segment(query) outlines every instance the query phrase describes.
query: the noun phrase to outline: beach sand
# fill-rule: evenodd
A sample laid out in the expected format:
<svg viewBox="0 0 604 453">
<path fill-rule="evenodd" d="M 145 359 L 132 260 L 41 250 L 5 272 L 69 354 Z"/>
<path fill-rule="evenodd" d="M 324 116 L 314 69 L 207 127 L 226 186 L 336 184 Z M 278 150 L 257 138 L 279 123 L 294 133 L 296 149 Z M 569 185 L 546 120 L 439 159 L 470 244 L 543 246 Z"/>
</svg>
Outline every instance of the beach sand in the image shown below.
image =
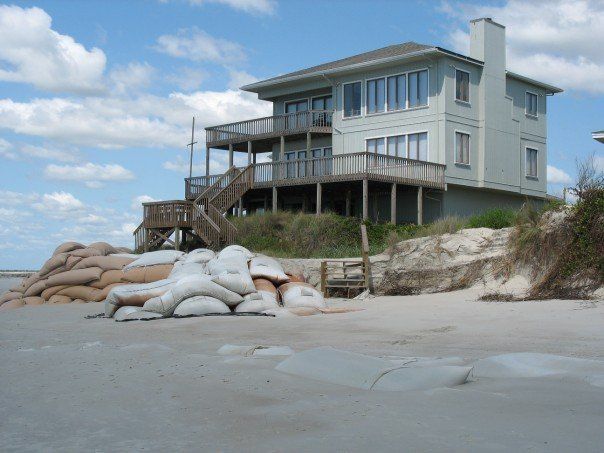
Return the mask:
<svg viewBox="0 0 604 453">
<path fill-rule="evenodd" d="M 84 315 L 102 312 L 102 304 L 27 307 L 0 313 L 0 444 L 4 451 L 77 450 L 314 451 L 601 451 L 604 444 L 604 388 L 592 386 L 582 380 L 561 376 L 534 378 L 481 379 L 456 388 L 427 391 L 389 392 L 362 390 L 290 376 L 273 370 L 281 359 L 225 356 L 215 353 L 224 344 L 290 346 L 295 352 L 323 345 L 383 357 L 428 356 L 459 356 L 469 361 L 497 354 L 528 351 L 602 360 L 604 356 L 604 304 L 591 302 L 555 301 L 508 303 L 475 301 L 477 292 L 469 291 L 402 297 L 383 297 L 362 301 L 330 301 L 331 305 L 365 308 L 359 312 L 292 318 L 247 317 L 170 319 L 145 322 L 118 323 L 107 319 L 84 319 Z"/>
</svg>

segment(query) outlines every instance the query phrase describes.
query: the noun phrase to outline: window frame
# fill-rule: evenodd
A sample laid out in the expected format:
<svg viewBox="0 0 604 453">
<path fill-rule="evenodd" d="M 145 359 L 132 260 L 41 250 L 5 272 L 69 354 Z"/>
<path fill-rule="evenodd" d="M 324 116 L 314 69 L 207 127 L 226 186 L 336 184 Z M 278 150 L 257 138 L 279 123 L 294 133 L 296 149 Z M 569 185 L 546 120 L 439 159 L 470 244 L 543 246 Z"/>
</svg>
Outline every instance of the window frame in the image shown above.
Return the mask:
<svg viewBox="0 0 604 453">
<path fill-rule="evenodd" d="M 533 92 L 528 90 L 525 90 L 525 115 L 532 118 L 538 118 L 539 100 L 538 102 L 539 97 L 538 93 Z M 529 112 L 528 110 L 528 106 L 527 99 L 529 94 L 535 96 L 535 112 L 534 114 Z"/>
<path fill-rule="evenodd" d="M 425 129 L 423 130 L 419 130 L 407 132 L 382 135 L 366 137 L 365 139 L 365 152 L 369 152 L 367 149 L 367 141 L 377 139 L 384 139 L 384 145 L 386 153 L 385 156 L 403 158 L 412 160 L 416 160 L 420 162 L 430 162 L 430 137 L 429 130 Z M 416 159 L 409 159 L 409 140 L 408 136 L 416 134 L 422 134 L 426 133 L 426 149 L 427 153 L 426 157 L 427 159 L 423 161 Z M 399 136 L 405 136 L 405 156 L 390 156 L 388 153 L 388 138 L 393 137 L 397 137 Z"/>
<path fill-rule="evenodd" d="M 408 72 L 399 73 L 385 76 L 385 113 L 390 113 L 404 111 L 409 109 L 408 94 Z M 402 77 L 400 76 L 405 76 L 405 99 L 404 104 L 406 105 L 402 108 L 390 110 L 388 108 L 388 98 L 389 92 L 388 83 L 388 79 L 393 78 Z M 429 76 L 428 78 L 428 93 L 429 91 Z"/>
<path fill-rule="evenodd" d="M 379 115 L 387 112 L 386 107 L 387 109 L 387 79 L 384 75 L 379 77 L 365 79 L 365 116 Z M 382 106 L 383 110 L 379 111 L 371 112 L 368 111 L 369 106 L 368 97 L 370 93 L 368 87 L 369 82 L 383 80 L 384 84 L 384 101 Z M 376 85 L 376 96 L 377 94 L 377 83 Z M 377 95 L 376 98 L 377 101 Z"/>
<path fill-rule="evenodd" d="M 458 166 L 462 166 L 467 167 L 471 166 L 471 135 L 468 131 L 455 129 L 454 132 L 454 164 Z M 462 134 L 468 136 L 468 162 L 459 162 L 457 159 L 457 134 Z"/>
<path fill-rule="evenodd" d="M 525 177 L 530 179 L 539 180 L 539 164 L 538 160 L 539 156 L 539 149 L 531 146 L 525 146 Z M 529 174 L 529 168 L 528 161 L 529 151 L 535 151 L 535 174 Z"/>
<path fill-rule="evenodd" d="M 363 84 L 364 80 L 362 79 L 360 80 L 356 80 L 348 82 L 342 82 L 342 117 L 344 120 L 358 118 L 363 116 L 364 102 L 363 103 L 364 91 Z M 345 87 L 356 83 L 360 83 L 361 89 L 360 97 L 361 103 L 358 115 L 348 115 L 350 116 L 345 115 Z"/>
<path fill-rule="evenodd" d="M 458 102 L 466 104 L 471 104 L 471 96 L 470 92 L 471 80 L 471 75 L 470 71 L 467 71 L 463 69 L 456 67 L 455 68 L 455 75 L 454 98 L 456 102 Z M 468 76 L 468 90 L 467 92 L 468 98 L 467 100 L 459 99 L 457 97 L 457 72 L 462 72 L 467 74 Z"/>
</svg>

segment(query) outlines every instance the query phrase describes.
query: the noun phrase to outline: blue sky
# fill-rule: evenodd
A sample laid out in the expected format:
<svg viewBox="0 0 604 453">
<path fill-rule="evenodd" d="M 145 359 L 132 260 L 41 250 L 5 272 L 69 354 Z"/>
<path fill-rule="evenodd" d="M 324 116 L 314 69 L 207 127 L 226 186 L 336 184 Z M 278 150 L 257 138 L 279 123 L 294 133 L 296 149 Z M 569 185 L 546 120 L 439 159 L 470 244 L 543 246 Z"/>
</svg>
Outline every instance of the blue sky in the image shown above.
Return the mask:
<svg viewBox="0 0 604 453">
<path fill-rule="evenodd" d="M 325 1 L 226 0 L 96 1 L 42 1 L 0 5 L 0 268 L 37 268 L 59 242 L 66 240 L 92 241 L 103 240 L 119 245 L 132 245 L 131 231 L 141 220 L 140 200 L 182 198 L 187 167 L 191 115 L 197 116 L 199 143 L 203 143 L 203 126 L 268 115 L 271 107 L 236 89 L 245 83 L 399 42 L 414 41 L 467 52 L 467 21 L 475 17 L 489 16 L 507 26 L 509 69 L 565 88 L 565 93 L 548 99 L 550 193 L 557 193 L 574 178 L 575 160 L 595 152 L 601 166 L 604 147 L 591 139 L 591 131 L 604 129 L 604 64 L 604 6 L 601 1 L 553 1 L 544 9 L 539 2 Z M 226 154 L 215 150 L 212 162 L 212 174 L 226 167 Z M 195 157 L 197 174 L 204 173 L 201 146 Z"/>
</svg>

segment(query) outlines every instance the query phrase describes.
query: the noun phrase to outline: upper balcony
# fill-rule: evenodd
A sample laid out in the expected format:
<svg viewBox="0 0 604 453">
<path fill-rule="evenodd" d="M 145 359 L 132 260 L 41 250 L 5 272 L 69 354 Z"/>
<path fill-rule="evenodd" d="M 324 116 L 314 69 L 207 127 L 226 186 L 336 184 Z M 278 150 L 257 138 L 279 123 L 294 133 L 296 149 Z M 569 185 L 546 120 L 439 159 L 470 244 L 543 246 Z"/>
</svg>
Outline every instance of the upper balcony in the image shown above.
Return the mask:
<svg viewBox="0 0 604 453">
<path fill-rule="evenodd" d="M 218 148 L 227 149 L 230 144 L 237 150 L 246 150 L 242 145 L 249 141 L 264 140 L 268 142 L 277 141 L 283 136 L 303 135 L 309 132 L 332 134 L 333 110 L 311 110 L 287 114 L 277 115 L 210 127 L 206 128 L 206 146 L 210 148 Z"/>
</svg>

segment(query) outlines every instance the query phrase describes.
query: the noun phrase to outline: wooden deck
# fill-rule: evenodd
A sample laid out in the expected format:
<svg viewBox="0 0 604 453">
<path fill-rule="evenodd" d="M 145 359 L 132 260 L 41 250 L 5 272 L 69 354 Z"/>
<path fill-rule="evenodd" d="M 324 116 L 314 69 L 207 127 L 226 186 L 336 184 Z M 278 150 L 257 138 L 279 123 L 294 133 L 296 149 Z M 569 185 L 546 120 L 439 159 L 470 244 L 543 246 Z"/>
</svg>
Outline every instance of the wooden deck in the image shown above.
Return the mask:
<svg viewBox="0 0 604 453">
<path fill-rule="evenodd" d="M 272 116 L 216 126 L 206 128 L 206 146 L 210 148 L 219 148 L 252 140 L 253 141 L 307 133 L 307 132 L 332 134 L 332 122 L 333 110 L 313 110 Z"/>
</svg>

